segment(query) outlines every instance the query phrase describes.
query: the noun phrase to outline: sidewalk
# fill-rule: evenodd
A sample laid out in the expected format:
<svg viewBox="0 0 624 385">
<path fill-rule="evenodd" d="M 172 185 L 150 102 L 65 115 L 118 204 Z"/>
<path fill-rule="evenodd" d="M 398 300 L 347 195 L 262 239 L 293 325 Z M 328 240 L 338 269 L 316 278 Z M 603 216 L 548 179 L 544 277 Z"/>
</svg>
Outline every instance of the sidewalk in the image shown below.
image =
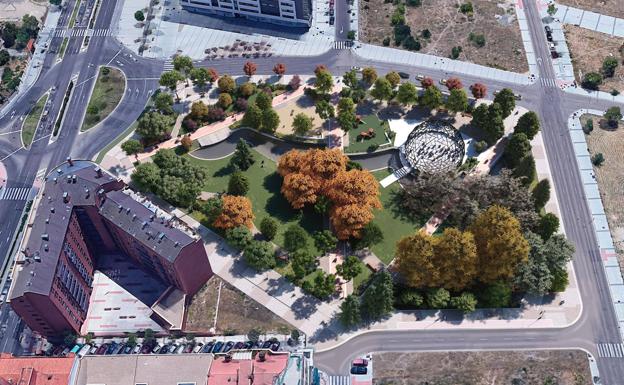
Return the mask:
<svg viewBox="0 0 624 385">
<path fill-rule="evenodd" d="M 594 228 L 603 263 L 614 309 L 620 326 L 621 333 L 624 326 L 624 280 L 619 265 L 617 255 L 611 234 L 605 211 L 603 206 L 598 184 L 594 176 L 592 163 L 585 137 L 580 121 L 580 117 L 585 114 L 591 114 L 602 116 L 604 111 L 583 109 L 576 112 L 568 118 L 568 126 L 585 193 L 585 197 L 593 220 Z"/>
</svg>

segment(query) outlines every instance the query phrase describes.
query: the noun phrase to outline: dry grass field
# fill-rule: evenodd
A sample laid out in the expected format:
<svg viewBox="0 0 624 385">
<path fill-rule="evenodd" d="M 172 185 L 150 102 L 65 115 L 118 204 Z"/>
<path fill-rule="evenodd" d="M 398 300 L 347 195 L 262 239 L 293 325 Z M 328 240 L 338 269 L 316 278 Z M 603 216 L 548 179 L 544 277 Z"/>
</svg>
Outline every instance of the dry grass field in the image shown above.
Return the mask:
<svg viewBox="0 0 624 385">
<path fill-rule="evenodd" d="M 321 136 L 323 120 L 316 114 L 314 101 L 309 97 L 304 95 L 285 104 L 275 108 L 280 118 L 280 124 L 277 130 L 278 133 L 286 135 L 293 134 L 292 124 L 295 116 L 300 113 L 303 113 L 312 119 L 313 129 L 308 132 L 307 136 Z"/>
<path fill-rule="evenodd" d="M 612 16 L 620 18 L 624 18 L 624 3 L 620 0 L 557 0 L 558 3 L 589 11 Z"/>
<path fill-rule="evenodd" d="M 373 355 L 374 385 L 506 385 L 510 384 L 525 385 L 592 385 L 586 353 L 579 350 L 569 351 L 483 352 L 414 353 L 382 353 Z"/>
<path fill-rule="evenodd" d="M 419 39 L 423 47 L 420 52 L 443 57 L 450 57 L 452 48 L 460 46 L 462 50 L 457 59 L 521 73 L 528 71 L 528 65 L 512 0 L 472 0 L 473 14 L 460 12 L 460 6 L 467 2 L 455 0 L 422 0 L 422 5 L 418 7 L 406 6 L 406 23 L 411 29 L 412 36 Z M 383 0 L 360 0 L 360 41 L 382 46 L 384 38 L 391 38 L 390 47 L 395 47 L 391 18 L 396 6 Z M 479 48 L 469 39 L 470 33 L 485 36 L 485 45 Z M 431 37 L 427 39 L 421 36 L 423 30 L 429 30 Z"/>
<path fill-rule="evenodd" d="M 624 58 L 624 40 L 620 38 L 614 37 L 608 35 L 572 25 L 565 25 L 565 33 L 568 46 L 571 53 L 575 77 L 579 85 L 584 74 L 588 72 L 600 72 L 603 60 L 609 56 L 617 57 L 620 64 L 615 71 L 615 76 L 610 78 L 604 78 L 603 83 L 600 87 L 601 91 L 610 92 L 614 89 L 624 93 L 624 66 L 622 62 Z M 622 5 L 624 8 L 624 0 Z"/>
</svg>

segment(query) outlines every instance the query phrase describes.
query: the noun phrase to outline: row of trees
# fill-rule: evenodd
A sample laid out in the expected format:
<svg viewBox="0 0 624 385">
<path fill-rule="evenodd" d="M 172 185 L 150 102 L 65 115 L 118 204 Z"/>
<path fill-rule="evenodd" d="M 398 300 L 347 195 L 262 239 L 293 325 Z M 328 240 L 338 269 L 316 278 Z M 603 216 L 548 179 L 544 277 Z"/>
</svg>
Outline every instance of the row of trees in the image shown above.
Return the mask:
<svg viewBox="0 0 624 385">
<path fill-rule="evenodd" d="M 352 237 L 359 238 L 362 230 L 373 218 L 373 209 L 381 208 L 379 197 L 378 183 L 370 172 L 356 169 L 347 170 L 347 164 L 348 158 L 337 149 L 331 150 L 312 149 L 305 151 L 291 150 L 280 158 L 278 165 L 278 172 L 284 178 L 281 191 L 293 208 L 300 209 L 307 205 L 313 205 L 321 212 L 329 212 L 331 222 L 338 239 L 346 240 Z"/>
<path fill-rule="evenodd" d="M 341 303 L 338 318 L 343 325 L 347 327 L 359 326 L 362 322 L 373 322 L 384 318 L 390 315 L 394 308 L 394 290 L 393 279 L 390 273 L 384 269 L 372 275 L 368 285 L 360 298 L 355 295 L 350 295 Z"/>
<path fill-rule="evenodd" d="M 7 22 L 3 24 L 0 34 L 1 39 L 5 48 L 14 48 L 20 50 L 25 47 L 30 39 L 36 39 L 39 29 L 39 22 L 35 16 L 26 14 L 22 18 L 22 22 L 19 28 L 15 23 Z"/>
<path fill-rule="evenodd" d="M 487 105 L 483 103 L 476 107 L 473 112 L 473 117 L 472 124 L 481 130 L 484 139 L 488 145 L 492 145 L 498 141 L 504 134 L 504 125 L 503 120 L 509 116 L 515 107 L 515 96 L 512 90 L 505 88 L 496 94 L 492 104 Z"/>
</svg>

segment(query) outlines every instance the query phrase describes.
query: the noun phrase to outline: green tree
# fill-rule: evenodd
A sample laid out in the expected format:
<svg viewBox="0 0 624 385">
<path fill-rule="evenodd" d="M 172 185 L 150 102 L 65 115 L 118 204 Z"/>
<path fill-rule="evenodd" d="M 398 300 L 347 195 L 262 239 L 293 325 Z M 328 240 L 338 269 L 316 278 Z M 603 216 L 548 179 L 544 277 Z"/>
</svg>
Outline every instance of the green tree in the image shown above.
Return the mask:
<svg viewBox="0 0 624 385">
<path fill-rule="evenodd" d="M 442 309 L 448 307 L 450 299 L 450 293 L 446 289 L 442 288 L 432 289 L 427 291 L 426 296 L 428 306 L 433 309 Z"/>
<path fill-rule="evenodd" d="M 217 84 L 220 92 L 230 93 L 230 94 L 235 90 L 236 86 L 236 84 L 234 80 L 231 76 L 227 75 L 222 75 L 218 80 Z"/>
<path fill-rule="evenodd" d="M 501 308 L 508 307 L 511 301 L 512 291 L 509 282 L 503 281 L 497 281 L 483 288 L 479 295 L 479 306 L 486 308 Z"/>
<path fill-rule="evenodd" d="M 374 68 L 370 67 L 367 67 L 362 70 L 362 73 L 363 81 L 369 85 L 371 85 L 375 82 L 378 77 L 377 72 Z"/>
<path fill-rule="evenodd" d="M 303 136 L 307 134 L 313 127 L 312 119 L 304 113 L 299 113 L 294 116 L 293 123 L 293 129 L 296 135 Z"/>
<path fill-rule="evenodd" d="M 10 60 L 10 55 L 8 51 L 3 49 L 4 50 L 0 50 L 0 66 L 3 66 L 7 64 Z"/>
<path fill-rule="evenodd" d="M 250 230 L 245 226 L 238 226 L 233 228 L 226 230 L 225 234 L 225 238 L 230 245 L 238 249 L 244 250 L 253 240 L 253 236 Z"/>
<path fill-rule="evenodd" d="M 275 133 L 279 125 L 280 121 L 279 115 L 273 108 L 262 111 L 262 131 L 270 133 Z"/>
<path fill-rule="evenodd" d="M 246 141 L 241 138 L 237 144 L 234 154 L 231 159 L 230 163 L 235 167 L 240 170 L 245 171 L 255 163 L 255 160 L 250 148 Z"/>
<path fill-rule="evenodd" d="M 343 76 L 343 83 L 347 86 L 353 89 L 358 87 L 358 82 L 357 73 L 355 70 L 351 70 L 346 72 Z"/>
<path fill-rule="evenodd" d="M 264 334 L 264 331 L 256 327 L 252 328 L 252 330 L 251 328 L 247 334 L 248 341 L 249 340 L 254 343 L 258 342 L 259 339 L 262 334 Z"/>
<path fill-rule="evenodd" d="M 546 204 L 550 198 L 550 183 L 548 179 L 541 179 L 534 188 L 532 192 L 532 197 L 535 203 L 535 207 L 538 211 L 544 208 Z"/>
<path fill-rule="evenodd" d="M 137 10 L 134 14 L 134 16 L 135 20 L 139 22 L 143 22 L 145 20 L 145 16 L 143 11 L 141 10 Z M 58 0 L 59 2 L 61 1 L 59 0 Z"/>
<path fill-rule="evenodd" d="M 557 13 L 557 9 L 554 3 L 552 3 L 548 5 L 547 10 L 548 15 L 552 17 L 553 16 Z"/>
<path fill-rule="evenodd" d="M 546 213 L 540 217 L 540 220 L 538 225 L 537 232 L 544 240 L 548 240 L 552 235 L 558 231 L 559 227 L 559 218 L 555 214 L 551 213 Z"/>
<path fill-rule="evenodd" d="M 315 103 L 315 111 L 319 116 L 320 118 L 325 120 L 334 117 L 335 113 L 334 108 L 328 101 L 324 100 L 321 100 Z"/>
<path fill-rule="evenodd" d="M 49 0 L 50 4 L 55 5 L 57 6 L 61 4 L 62 0 Z"/>
<path fill-rule="evenodd" d="M 247 108 L 243 117 L 242 121 L 242 125 L 250 128 L 257 129 L 261 128 L 262 120 L 262 112 L 260 108 L 254 104 L 250 104 Z"/>
<path fill-rule="evenodd" d="M 479 272 L 477 279 L 484 283 L 492 283 L 502 279 L 508 279 L 513 277 L 517 266 L 527 260 L 529 251 L 529 245 L 522 235 L 520 224 L 509 210 L 497 205 L 493 205 L 477 216 L 470 229 L 474 236 L 477 249 L 478 260 L 477 264 Z"/>
<path fill-rule="evenodd" d="M 596 72 L 589 72 L 584 75 L 584 76 L 581 83 L 582 87 L 592 90 L 598 90 L 599 86 L 603 83 L 603 78 L 601 74 Z"/>
<path fill-rule="evenodd" d="M 317 71 L 315 83 L 316 89 L 320 92 L 324 94 L 329 92 L 333 87 L 333 78 L 330 72 L 326 70 Z"/>
<path fill-rule="evenodd" d="M 152 111 L 145 114 L 139 119 L 136 131 L 143 138 L 148 142 L 154 143 L 153 142 L 161 140 L 168 134 L 169 134 L 174 124 L 174 120 L 172 116 L 165 115 Z"/>
<path fill-rule="evenodd" d="M 309 242 L 309 238 L 307 233 L 300 225 L 296 224 L 291 224 L 284 233 L 284 248 L 288 251 L 293 252 L 300 249 L 307 249 Z"/>
<path fill-rule="evenodd" d="M 529 154 L 520 160 L 520 161 L 515 167 L 512 172 L 512 175 L 520 180 L 524 186 L 528 187 L 537 177 L 535 161 L 533 156 Z"/>
<path fill-rule="evenodd" d="M 143 190 L 154 191 L 161 182 L 160 170 L 158 166 L 153 163 L 140 163 L 135 169 L 131 176 L 132 181 L 137 185 Z"/>
<path fill-rule="evenodd" d="M 308 291 L 315 296 L 320 299 L 326 299 L 335 292 L 335 276 L 332 274 L 327 274 L 321 271 L 319 271 L 314 278 L 311 284 L 307 281 L 304 282 L 303 289 Z"/>
<path fill-rule="evenodd" d="M 379 225 L 373 222 L 369 222 L 361 231 L 360 239 L 356 240 L 354 247 L 357 249 L 365 248 L 369 248 L 376 244 L 383 242 L 384 238 L 384 234 Z"/>
<path fill-rule="evenodd" d="M 128 333 L 127 336 L 126 345 L 133 347 L 136 346 L 137 342 L 137 334 L 135 333 Z"/>
<path fill-rule="evenodd" d="M 505 158 L 508 164 L 512 167 L 516 167 L 521 161 L 524 158 L 531 153 L 531 145 L 526 135 L 522 133 L 513 133 L 506 147 L 504 152 Z"/>
<path fill-rule="evenodd" d="M 177 99 L 179 100 L 179 97 L 176 91 L 177 85 L 180 82 L 184 80 L 184 78 L 181 73 L 175 70 L 162 73 L 158 83 L 162 86 L 168 88 L 175 93 Z"/>
<path fill-rule="evenodd" d="M 556 269 L 553 273 L 552 285 L 549 292 L 564 292 L 569 283 L 568 274 L 567 270 L 563 269 Z"/>
<path fill-rule="evenodd" d="M 202 88 L 209 82 L 215 81 L 214 80 L 209 72 L 206 68 L 201 67 L 199 68 L 194 68 L 190 71 L 189 76 L 193 82 L 195 86 Z"/>
<path fill-rule="evenodd" d="M 539 119 L 536 113 L 532 111 L 529 111 L 521 116 L 518 121 L 514 129 L 514 133 L 521 133 L 525 134 L 528 139 L 532 140 L 539 131 L 540 129 L 540 124 Z"/>
<path fill-rule="evenodd" d="M 174 101 L 172 95 L 164 92 L 159 92 L 154 99 L 154 104 L 157 109 L 164 114 L 172 114 L 173 110 L 172 108 Z"/>
<path fill-rule="evenodd" d="M 221 197 L 212 197 L 206 201 L 206 202 L 201 208 L 202 213 L 206 216 L 207 224 L 212 225 L 216 218 L 220 216 L 223 210 L 223 203 Z"/>
<path fill-rule="evenodd" d="M 143 146 L 138 140 L 130 139 L 123 143 L 122 142 L 121 148 L 128 156 L 137 154 L 143 151 Z"/>
<path fill-rule="evenodd" d="M 336 266 L 336 270 L 338 274 L 344 278 L 345 280 L 349 281 L 356 277 L 362 270 L 363 266 L 359 259 L 355 256 L 348 256 L 342 264 Z"/>
<path fill-rule="evenodd" d="M 342 129 L 346 132 L 356 127 L 357 123 L 356 121 L 355 106 L 354 101 L 350 98 L 340 98 L 338 105 L 338 109 L 337 120 Z"/>
<path fill-rule="evenodd" d="M 260 223 L 260 230 L 262 234 L 266 239 L 270 241 L 274 239 L 277 234 L 278 228 L 278 224 L 276 220 L 270 217 L 264 217 Z"/>
<path fill-rule="evenodd" d="M 243 258 L 248 265 L 258 270 L 264 270 L 273 268 L 276 264 L 273 247 L 270 242 L 262 241 L 254 241 L 256 240 L 250 242 L 243 252 Z"/>
<path fill-rule="evenodd" d="M 508 88 L 504 88 L 497 93 L 495 97 L 493 102 L 498 104 L 501 109 L 503 119 L 507 118 L 511 113 L 515 107 L 515 96 L 512 90 Z"/>
<path fill-rule="evenodd" d="M 382 270 L 375 273 L 371 279 L 370 284 L 363 293 L 362 300 L 362 310 L 367 319 L 372 321 L 381 319 L 387 316 L 393 311 L 394 297 L 393 278 L 387 270 Z"/>
<path fill-rule="evenodd" d="M 299 249 L 293 252 L 292 252 L 290 257 L 291 261 L 291 266 L 296 279 L 301 279 L 307 275 L 315 270 L 316 266 L 316 259 L 314 255 L 307 249 Z"/>
<path fill-rule="evenodd" d="M 347 296 L 340 306 L 340 312 L 338 317 L 341 323 L 345 327 L 351 327 L 356 326 L 361 322 L 360 305 L 360 301 L 356 296 L 352 295 Z"/>
<path fill-rule="evenodd" d="M 338 241 L 331 231 L 327 230 L 320 231 L 316 231 L 313 236 L 316 248 L 325 254 L 331 250 L 335 249 Z"/>
<path fill-rule="evenodd" d="M 432 85 L 433 86 L 427 87 L 420 98 L 419 103 L 424 106 L 432 110 L 438 108 L 443 103 L 443 99 L 441 91 L 437 87 Z"/>
<path fill-rule="evenodd" d="M 477 303 L 476 297 L 471 293 L 467 292 L 463 292 L 458 296 L 452 297 L 450 303 L 452 307 L 456 308 L 464 313 L 469 313 L 475 311 Z"/>
<path fill-rule="evenodd" d="M 249 190 L 249 179 L 238 170 L 231 174 L 228 183 L 228 194 L 233 195 L 241 196 L 245 196 Z"/>
<path fill-rule="evenodd" d="M 230 94 L 226 93 L 221 93 L 218 98 L 218 105 L 224 109 L 226 109 L 232 104 L 233 100 Z"/>
<path fill-rule="evenodd" d="M 419 308 L 424 303 L 424 299 L 422 295 L 416 290 L 411 288 L 403 288 L 399 294 L 397 299 L 397 303 L 404 307 L 413 308 Z"/>
<path fill-rule="evenodd" d="M 620 107 L 616 106 L 615 106 L 608 108 L 604 115 L 604 117 L 607 121 L 608 125 L 612 128 L 616 128 L 619 126 L 619 122 L 622 118 L 622 115 Z"/>
<path fill-rule="evenodd" d="M 272 98 L 270 95 L 265 92 L 259 92 L 255 100 L 255 105 L 259 107 L 262 111 L 268 110 L 268 109 L 272 108 Z"/>
<path fill-rule="evenodd" d="M 618 65 L 619 64 L 617 59 L 616 58 L 612 56 L 608 56 L 603 60 L 602 67 L 602 72 L 605 78 L 606 77 L 613 77 L 615 73 L 615 71 Z"/>
<path fill-rule="evenodd" d="M 374 86 L 370 93 L 372 97 L 381 101 L 388 100 L 392 99 L 393 93 L 393 87 L 387 79 L 382 77 L 377 79 L 374 84 Z"/>
<path fill-rule="evenodd" d="M 460 89 L 455 88 L 450 90 L 450 94 L 446 102 L 446 107 L 451 111 L 456 113 L 466 111 L 468 107 L 468 97 L 464 89 Z"/>
<path fill-rule="evenodd" d="M 385 77 L 393 88 L 394 88 L 398 85 L 399 85 L 401 79 L 399 74 L 395 71 L 391 71 L 386 74 Z"/>
<path fill-rule="evenodd" d="M 155 333 L 153 329 L 149 328 L 148 328 L 143 331 L 143 343 L 146 344 L 150 344 L 154 342 L 155 340 Z"/>
<path fill-rule="evenodd" d="M 405 82 L 400 85 L 398 89 L 397 95 L 397 99 L 402 105 L 406 106 L 410 106 L 418 102 L 418 92 L 414 84 L 409 82 Z"/>
<path fill-rule="evenodd" d="M 487 106 L 481 103 L 473 112 L 473 119 L 472 121 L 473 125 L 482 130 L 485 141 L 490 145 L 495 143 L 504 135 L 504 124 L 501 109 L 497 102 Z"/>
</svg>

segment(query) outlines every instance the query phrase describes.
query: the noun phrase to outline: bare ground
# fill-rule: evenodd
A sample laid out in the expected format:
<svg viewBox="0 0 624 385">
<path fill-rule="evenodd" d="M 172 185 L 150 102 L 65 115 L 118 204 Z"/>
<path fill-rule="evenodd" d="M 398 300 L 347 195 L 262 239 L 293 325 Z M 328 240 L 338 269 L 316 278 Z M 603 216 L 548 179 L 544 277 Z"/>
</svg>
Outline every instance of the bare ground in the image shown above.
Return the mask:
<svg viewBox="0 0 624 385">
<path fill-rule="evenodd" d="M 473 0 L 474 14 L 470 17 L 460 12 L 459 7 L 464 1 L 452 0 L 423 0 L 420 7 L 406 7 L 406 20 L 415 38 L 420 35 L 422 30 L 428 29 L 431 33 L 431 39 L 419 38 L 423 46 L 420 52 L 443 57 L 450 57 L 452 47 L 461 46 L 462 51 L 458 59 L 484 65 L 521 73 L 528 71 L 528 66 L 519 28 L 512 2 L 507 0 Z M 396 6 L 383 0 L 360 0 L 360 41 L 381 46 L 385 37 L 391 37 L 390 47 L 401 48 L 395 46 L 391 17 Z M 469 41 L 470 32 L 484 35 L 486 42 L 484 47 L 479 48 Z"/>
<path fill-rule="evenodd" d="M 600 128 L 601 117 L 586 115 L 580 118 L 584 127 L 588 119 L 592 119 L 594 123 L 594 129 L 586 138 L 590 154 L 602 153 L 605 159 L 604 163 L 598 167 L 594 166 L 595 173 L 613 240 L 617 251 L 621 269 L 624 273 L 624 169 L 622 165 L 624 158 L 624 129 L 620 123 L 620 128 L 613 130 Z"/>
<path fill-rule="evenodd" d="M 35 16 L 40 20 L 46 14 L 48 1 L 39 0 L 35 1 L 23 0 L 0 0 L 0 21 L 16 21 L 21 20 L 24 15 L 29 14 Z"/>
<path fill-rule="evenodd" d="M 292 125 L 294 118 L 297 114 L 302 113 L 306 115 L 312 119 L 313 127 L 307 134 L 307 136 L 321 136 L 323 120 L 316 114 L 314 101 L 308 96 L 304 95 L 300 97 L 292 100 L 286 104 L 276 107 L 276 111 L 280 118 L 280 125 L 277 130 L 277 132 L 285 135 L 293 134 L 294 133 Z"/>
<path fill-rule="evenodd" d="M 608 15 L 620 18 L 624 18 L 624 2 L 621 0 L 557 0 L 558 3 L 589 11 L 591 11 L 605 15 Z"/>
<path fill-rule="evenodd" d="M 192 299 L 187 308 L 185 331 L 190 331 L 198 333 L 209 333 L 214 324 L 219 286 L 222 282 L 216 326 L 216 334 L 246 334 L 251 328 L 258 328 L 268 333 L 273 332 L 283 332 L 293 328 L 288 323 L 237 289 L 225 282 L 215 275 L 202 288 Z"/>
<path fill-rule="evenodd" d="M 561 385 L 588 385 L 592 384 L 586 353 L 579 350 L 560 351 L 484 352 L 413 353 L 391 353 L 373 354 L 374 384 L 379 385 L 507 385 L 540 385 L 544 384 Z"/>
<path fill-rule="evenodd" d="M 602 62 L 606 57 L 611 56 L 618 58 L 619 65 L 616 69 L 614 77 L 604 79 L 600 89 L 606 92 L 610 92 L 614 89 L 624 93 L 624 41 L 620 38 L 613 37 L 608 35 L 572 25 L 565 25 L 564 28 L 569 49 L 571 53 L 574 71 L 576 80 L 580 83 L 584 74 L 588 72 L 601 72 Z M 622 5 L 624 8 L 624 0 Z"/>
</svg>

